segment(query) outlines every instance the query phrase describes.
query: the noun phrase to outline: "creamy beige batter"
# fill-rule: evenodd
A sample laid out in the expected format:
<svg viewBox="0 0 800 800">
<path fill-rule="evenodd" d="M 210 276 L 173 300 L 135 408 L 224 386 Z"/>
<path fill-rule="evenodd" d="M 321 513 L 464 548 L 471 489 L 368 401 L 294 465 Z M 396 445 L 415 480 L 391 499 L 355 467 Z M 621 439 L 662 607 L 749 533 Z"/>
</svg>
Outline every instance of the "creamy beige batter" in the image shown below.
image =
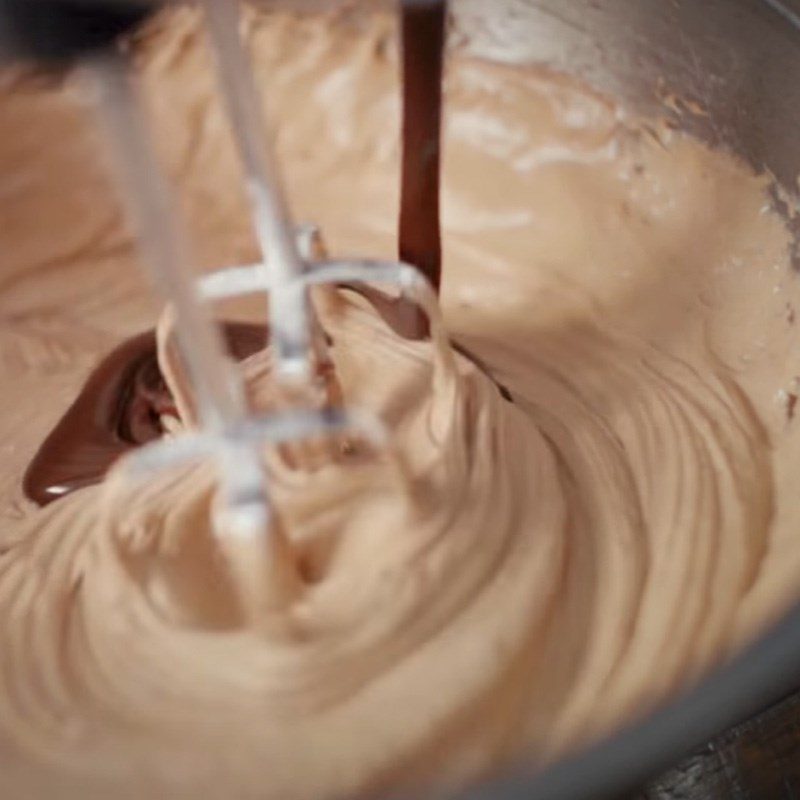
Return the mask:
<svg viewBox="0 0 800 800">
<path fill-rule="evenodd" d="M 795 320 L 799 286 L 788 255 L 790 236 L 768 201 L 769 180 L 669 129 L 632 120 L 611 102 L 564 77 L 454 57 L 448 63 L 442 305 L 450 334 L 511 390 L 511 405 L 472 361 L 456 356 L 457 377 L 434 379 L 432 345 L 398 340 L 362 299 L 344 292 L 322 309 L 344 398 L 383 416 L 413 480 L 402 486 L 388 456 L 356 450 L 316 471 L 292 470 L 271 455 L 272 494 L 294 582 L 283 607 L 250 624 L 209 526 L 214 474 L 208 465 L 166 474 L 137 487 L 118 476 L 37 511 L 22 499 L 18 481 L 30 456 L 109 344 L 152 323 L 156 314 L 105 174 L 79 80 L 57 89 L 9 75 L 0 102 L 0 223 L 4 249 L 0 272 L 0 440 L 5 466 L 0 476 L 0 788 L 12 797 L 251 797 L 307 800 L 423 784 L 452 789 L 490 772 L 515 756 L 547 761 L 647 711 L 726 656 L 796 597 L 800 510 L 794 485 L 800 450 L 793 412 L 800 362 Z M 296 216 L 318 222 L 334 255 L 393 255 L 397 202 L 397 61 L 392 20 L 346 14 L 308 17 L 273 12 L 248 19 L 248 31 Z M 196 18 L 186 9 L 169 14 L 139 45 L 144 88 L 165 160 L 178 184 L 203 268 L 252 260 L 255 255 L 237 168 Z M 254 407 L 268 410 L 273 398 L 268 349 L 242 365 Z M 189 391 L 171 363 L 164 364 L 178 394 Z M 241 303 L 234 310 L 253 317 L 261 305 Z"/>
</svg>

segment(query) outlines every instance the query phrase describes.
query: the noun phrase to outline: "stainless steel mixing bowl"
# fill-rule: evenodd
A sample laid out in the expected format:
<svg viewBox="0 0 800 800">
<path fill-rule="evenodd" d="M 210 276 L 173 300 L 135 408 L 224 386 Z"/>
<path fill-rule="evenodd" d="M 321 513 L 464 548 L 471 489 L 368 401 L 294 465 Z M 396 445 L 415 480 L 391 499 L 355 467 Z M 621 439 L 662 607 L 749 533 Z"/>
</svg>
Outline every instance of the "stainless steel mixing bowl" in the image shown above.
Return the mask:
<svg viewBox="0 0 800 800">
<path fill-rule="evenodd" d="M 797 135 L 800 112 L 800 0 L 452 0 L 453 44 L 475 55 L 502 61 L 537 63 L 580 76 L 590 84 L 617 97 L 638 112 L 668 118 L 717 147 L 729 148 L 759 170 L 768 169 L 786 189 L 795 190 L 800 166 L 800 140 Z M 681 755 L 800 685 L 800 603 L 777 626 L 728 665 L 706 678 L 702 683 L 627 730 L 537 774 L 525 764 L 461 795 L 466 800 L 585 800 L 619 796 L 677 760 Z M 264 4 L 327 5 L 345 0 L 255 0 Z"/>
<path fill-rule="evenodd" d="M 794 188 L 800 164 L 800 145 L 795 134 L 800 116 L 800 0 L 453 0 L 455 24 L 470 52 L 497 60 L 539 62 L 582 77 L 595 86 L 608 91 L 643 113 L 679 117 L 664 106 L 664 98 L 674 93 L 685 110 L 680 124 L 713 144 L 729 147 L 757 168 L 769 168 L 783 183 Z"/>
</svg>

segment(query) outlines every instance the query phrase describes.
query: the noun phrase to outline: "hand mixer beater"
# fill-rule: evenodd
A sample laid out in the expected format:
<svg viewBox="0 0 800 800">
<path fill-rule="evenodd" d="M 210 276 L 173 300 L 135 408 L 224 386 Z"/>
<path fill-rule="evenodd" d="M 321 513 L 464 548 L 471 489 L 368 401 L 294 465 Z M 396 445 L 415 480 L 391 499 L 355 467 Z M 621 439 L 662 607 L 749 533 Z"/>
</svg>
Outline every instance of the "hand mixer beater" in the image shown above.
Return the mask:
<svg viewBox="0 0 800 800">
<path fill-rule="evenodd" d="M 409 0 L 402 5 L 404 99 L 400 253 L 408 262 L 323 259 L 314 227 L 293 227 L 267 142 L 258 94 L 238 30 L 239 10 L 235 0 L 200 0 L 216 59 L 218 79 L 244 172 L 260 254 L 257 264 L 224 268 L 200 278 L 193 273 L 191 255 L 167 183 L 159 169 L 137 101 L 128 60 L 116 40 L 141 22 L 154 9 L 151 4 L 112 0 L 5 0 L 0 6 L 2 28 L 16 55 L 48 63 L 82 62 L 96 80 L 99 110 L 113 149 L 120 183 L 137 231 L 143 258 L 153 281 L 174 312 L 179 350 L 189 376 L 197 409 L 198 430 L 150 443 L 126 457 L 125 472 L 134 479 L 188 461 L 211 459 L 215 465 L 219 488 L 213 527 L 238 579 L 243 605 L 253 618 L 286 603 L 293 578 L 281 553 L 289 546 L 271 517 L 265 449 L 314 438 L 354 435 L 392 461 L 400 484 L 404 486 L 403 469 L 383 422 L 361 409 L 335 406 L 326 398 L 320 367 L 328 362 L 327 343 L 311 298 L 312 286 L 346 286 L 374 299 L 377 285 L 399 287 L 399 300 L 374 305 L 393 327 L 411 339 L 431 335 L 439 355 L 438 374 L 455 375 L 436 299 L 440 267 L 438 200 L 439 140 L 444 0 Z M 267 318 L 279 406 L 267 415 L 254 415 L 247 406 L 242 380 L 226 351 L 209 309 L 211 300 L 259 292 L 269 296 Z"/>
</svg>

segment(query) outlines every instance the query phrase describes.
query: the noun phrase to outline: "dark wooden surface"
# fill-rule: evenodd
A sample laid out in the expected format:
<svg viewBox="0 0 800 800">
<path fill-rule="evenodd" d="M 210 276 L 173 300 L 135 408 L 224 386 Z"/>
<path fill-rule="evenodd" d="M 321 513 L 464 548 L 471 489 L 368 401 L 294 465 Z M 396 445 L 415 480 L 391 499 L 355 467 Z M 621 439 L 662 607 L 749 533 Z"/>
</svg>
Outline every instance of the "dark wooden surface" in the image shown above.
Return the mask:
<svg viewBox="0 0 800 800">
<path fill-rule="evenodd" d="M 760 714 L 724 733 L 697 751 L 628 800 L 800 800 L 800 692 L 776 704 Z"/>
</svg>

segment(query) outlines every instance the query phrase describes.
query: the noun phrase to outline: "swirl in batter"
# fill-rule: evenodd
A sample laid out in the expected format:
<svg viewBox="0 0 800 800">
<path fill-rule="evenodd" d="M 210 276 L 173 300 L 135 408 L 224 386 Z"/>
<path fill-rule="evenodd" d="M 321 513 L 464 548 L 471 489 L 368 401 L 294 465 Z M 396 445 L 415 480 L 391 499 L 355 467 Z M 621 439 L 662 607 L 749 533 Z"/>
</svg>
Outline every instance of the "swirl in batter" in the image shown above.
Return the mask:
<svg viewBox="0 0 800 800">
<path fill-rule="evenodd" d="M 769 180 L 679 133 L 630 119 L 613 103 L 564 77 L 454 57 L 448 66 L 443 311 L 457 351 L 397 337 L 362 296 L 339 289 L 318 304 L 343 400 L 378 414 L 390 428 L 405 479 L 390 456 L 356 442 L 312 464 L 267 452 L 281 563 L 280 602 L 252 621 L 241 605 L 235 577 L 209 525 L 216 487 L 211 465 L 192 466 L 136 485 L 114 468 L 106 480 L 35 511 L 18 497 L 19 463 L 9 460 L 0 561 L 0 786 L 16 796 L 115 797 L 251 797 L 309 800 L 423 785 L 450 789 L 484 776 L 518 756 L 545 762 L 645 712 L 725 657 L 796 596 L 798 507 L 790 479 L 800 453 L 793 421 L 794 373 L 800 370 L 794 322 L 797 282 L 789 257 L 790 235 L 768 200 Z M 14 83 L 0 103 L 3 120 L 62 121 L 60 142 L 40 123 L 27 149 L 4 133 L 0 153 L 18 220 L 2 275 L 2 368 L 14 382 L 0 400 L 1 432 L 28 458 L 108 342 L 153 319 L 143 290 L 130 275 L 134 259 L 68 84 L 55 92 Z M 279 131 L 278 145 L 296 212 L 321 224 L 334 254 L 391 255 L 396 205 L 396 64 L 390 20 L 272 13 L 250 17 L 248 34 Z M 234 160 L 194 14 L 172 12 L 139 44 L 145 89 L 208 266 L 241 261 L 253 254 Z M 269 346 L 241 363 L 252 407 L 267 412 L 275 401 Z M 161 324 L 160 364 L 185 427 L 193 427 L 190 390 L 168 346 L 173 332 L 167 318 Z M 54 180 L 75 188 L 84 205 L 65 207 L 46 191 Z M 45 401 L 36 413 L 22 399 L 33 392 Z"/>
</svg>

